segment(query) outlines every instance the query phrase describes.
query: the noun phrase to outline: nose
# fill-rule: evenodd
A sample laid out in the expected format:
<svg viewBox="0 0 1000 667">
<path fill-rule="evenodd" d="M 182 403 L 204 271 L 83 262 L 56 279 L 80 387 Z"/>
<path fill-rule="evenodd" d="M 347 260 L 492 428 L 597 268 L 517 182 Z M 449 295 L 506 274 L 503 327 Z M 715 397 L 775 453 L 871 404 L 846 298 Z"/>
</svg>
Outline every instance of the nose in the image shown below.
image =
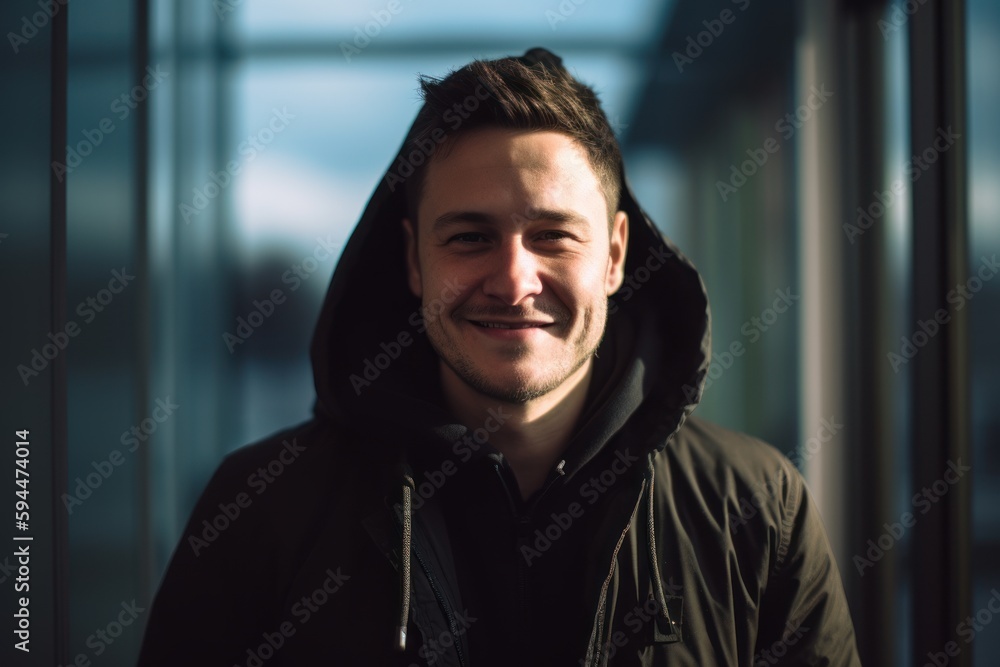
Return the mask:
<svg viewBox="0 0 1000 667">
<path fill-rule="evenodd" d="M 538 295 L 542 289 L 537 256 L 524 246 L 520 237 L 505 240 L 488 258 L 487 276 L 483 283 L 483 290 L 486 295 L 500 299 L 507 305 L 514 306 L 519 305 L 527 298 Z"/>
</svg>

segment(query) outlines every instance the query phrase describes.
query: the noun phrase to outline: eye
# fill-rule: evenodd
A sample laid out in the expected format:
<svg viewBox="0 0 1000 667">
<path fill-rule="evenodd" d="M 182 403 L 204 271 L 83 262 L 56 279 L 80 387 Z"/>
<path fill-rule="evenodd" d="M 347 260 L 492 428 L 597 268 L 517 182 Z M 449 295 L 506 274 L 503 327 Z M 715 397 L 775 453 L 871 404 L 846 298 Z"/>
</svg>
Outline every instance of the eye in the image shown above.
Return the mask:
<svg viewBox="0 0 1000 667">
<path fill-rule="evenodd" d="M 477 244 L 488 240 L 484 234 L 477 232 L 466 232 L 451 236 L 446 242 L 449 244 L 456 242 L 460 244 Z"/>
<path fill-rule="evenodd" d="M 564 232 L 555 230 L 550 230 L 544 232 L 540 234 L 539 239 L 545 241 L 556 241 L 565 239 L 570 238 L 568 234 Z"/>
</svg>

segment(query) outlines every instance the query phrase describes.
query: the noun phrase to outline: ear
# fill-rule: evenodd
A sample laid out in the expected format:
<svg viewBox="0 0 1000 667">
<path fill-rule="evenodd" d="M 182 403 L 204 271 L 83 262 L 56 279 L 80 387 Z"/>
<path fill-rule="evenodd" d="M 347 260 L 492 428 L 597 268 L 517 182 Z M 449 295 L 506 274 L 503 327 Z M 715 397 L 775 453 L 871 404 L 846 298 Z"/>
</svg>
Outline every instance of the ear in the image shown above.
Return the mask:
<svg viewBox="0 0 1000 667">
<path fill-rule="evenodd" d="M 407 217 L 401 220 L 405 238 L 405 256 L 407 268 L 407 275 L 410 291 L 418 298 L 422 298 L 422 285 L 417 244 L 416 231 L 412 222 Z"/>
<path fill-rule="evenodd" d="M 624 270 L 628 244 L 628 215 L 623 211 L 618 211 L 615 215 L 612 225 L 610 241 L 608 267 L 606 279 L 606 290 L 608 297 L 616 292 L 621 286 L 624 281 Z"/>
</svg>

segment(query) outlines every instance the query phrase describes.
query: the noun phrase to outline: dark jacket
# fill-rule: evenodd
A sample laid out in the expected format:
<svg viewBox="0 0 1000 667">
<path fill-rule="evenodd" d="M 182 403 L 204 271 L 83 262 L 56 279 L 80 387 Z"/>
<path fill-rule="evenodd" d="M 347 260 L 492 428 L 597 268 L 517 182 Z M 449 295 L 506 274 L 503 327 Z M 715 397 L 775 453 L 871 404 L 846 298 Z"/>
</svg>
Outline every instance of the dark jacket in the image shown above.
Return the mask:
<svg viewBox="0 0 1000 667">
<path fill-rule="evenodd" d="M 772 446 L 689 416 L 700 398 L 710 355 L 710 316 L 704 287 L 693 265 L 648 221 L 625 184 L 621 204 L 631 222 L 625 285 L 610 303 L 607 333 L 598 352 L 586 409 L 560 463 L 543 489 L 522 503 L 506 461 L 489 443 L 489 433 L 504 426 L 501 405 L 476 429 L 456 424 L 442 406 L 436 358 L 425 337 L 422 316 L 435 317 L 433 306 L 424 312 L 406 287 L 401 228 L 405 163 L 398 157 L 373 195 L 337 266 L 317 325 L 312 351 L 317 400 L 313 420 L 226 456 L 206 488 L 181 538 L 150 612 L 139 665 L 615 665 L 858 665 L 855 637 L 840 578 L 817 511 L 797 470 Z"/>
</svg>

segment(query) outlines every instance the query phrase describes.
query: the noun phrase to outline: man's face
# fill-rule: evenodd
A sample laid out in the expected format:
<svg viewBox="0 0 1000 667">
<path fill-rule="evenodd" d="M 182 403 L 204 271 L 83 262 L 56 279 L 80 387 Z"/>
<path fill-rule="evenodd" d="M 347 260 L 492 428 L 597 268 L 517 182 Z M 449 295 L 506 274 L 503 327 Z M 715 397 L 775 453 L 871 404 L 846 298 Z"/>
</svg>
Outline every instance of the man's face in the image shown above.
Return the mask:
<svg viewBox="0 0 1000 667">
<path fill-rule="evenodd" d="M 523 403 L 546 394 L 586 372 L 603 334 L 607 313 L 607 298 L 622 285 L 628 224 L 625 212 L 616 213 L 609 234 L 608 205 L 584 149 L 569 136 L 556 132 L 529 132 L 490 128 L 463 135 L 444 156 L 436 156 L 427 167 L 422 198 L 418 207 L 419 231 L 407 220 L 403 221 L 407 236 L 407 260 L 410 289 L 423 301 L 428 338 L 442 360 L 442 373 L 451 373 L 482 395 L 512 403 Z"/>
</svg>

